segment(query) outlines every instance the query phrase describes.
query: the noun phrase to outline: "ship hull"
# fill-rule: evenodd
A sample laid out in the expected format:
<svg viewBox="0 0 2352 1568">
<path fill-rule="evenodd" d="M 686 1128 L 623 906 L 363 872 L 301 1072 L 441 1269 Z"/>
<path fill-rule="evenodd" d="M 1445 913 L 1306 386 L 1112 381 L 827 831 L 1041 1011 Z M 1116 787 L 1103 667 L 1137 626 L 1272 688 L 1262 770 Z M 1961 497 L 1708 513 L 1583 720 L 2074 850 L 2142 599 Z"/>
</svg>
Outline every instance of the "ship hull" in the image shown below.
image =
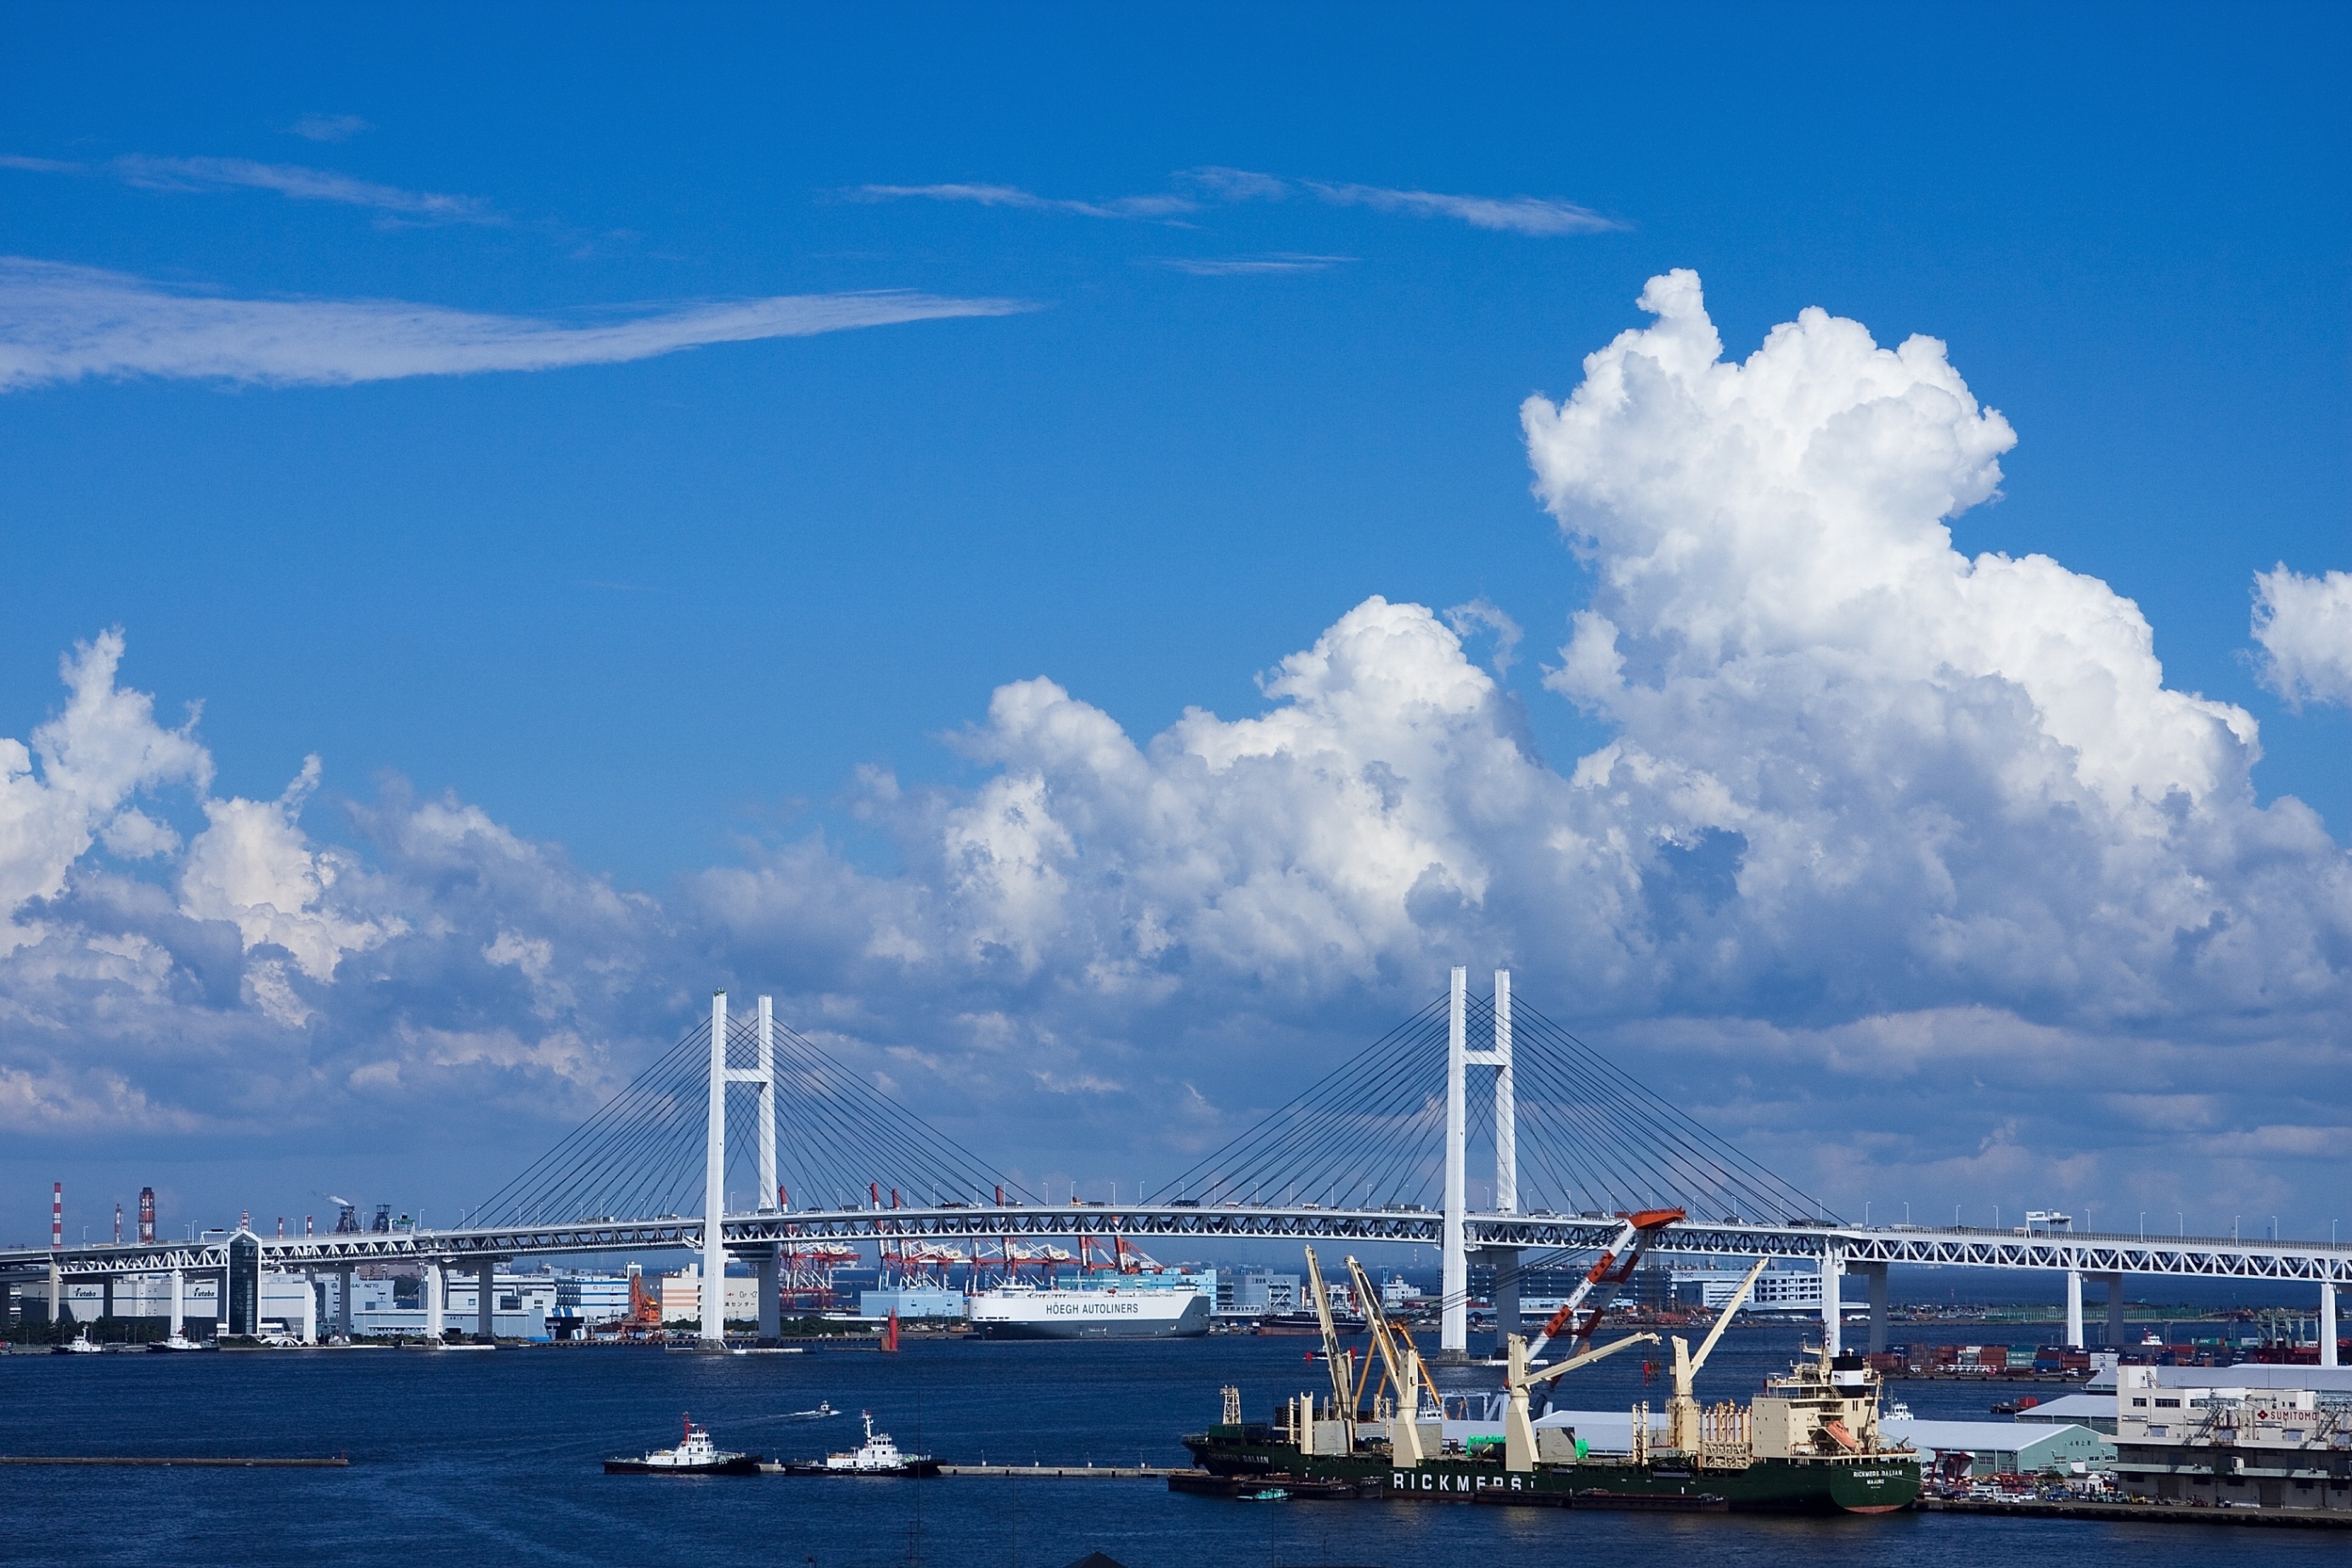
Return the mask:
<svg viewBox="0 0 2352 1568">
<path fill-rule="evenodd" d="M 659 1465 L 638 1459 L 607 1458 L 603 1467 L 604 1474 L 642 1474 L 680 1476 L 754 1476 L 761 1473 L 761 1460 L 757 1455 L 735 1455 L 711 1463 L 699 1465 Z"/>
<path fill-rule="evenodd" d="M 1916 1461 L 1887 1456 L 1758 1460 L 1739 1469 L 1699 1469 L 1678 1464 L 1588 1461 L 1538 1464 L 1532 1472 L 1508 1472 L 1498 1456 L 1474 1459 L 1451 1456 L 1410 1468 L 1393 1467 L 1381 1453 L 1307 1457 L 1288 1442 L 1251 1440 L 1213 1432 L 1184 1439 L 1197 1465 L 1215 1480 L 1252 1489 L 1304 1482 L 1299 1496 L 1383 1497 L 1410 1500 L 1675 1511 L 1727 1511 L 1822 1514 L 1893 1512 L 1908 1507 L 1920 1494 Z"/>
<path fill-rule="evenodd" d="M 1208 1299 L 1200 1292 L 1056 1291 L 1017 1293 L 1002 1299 L 982 1295 L 972 1301 L 970 1326 L 982 1338 L 1006 1340 L 1160 1339 L 1205 1336 L 1211 1324 Z"/>
</svg>

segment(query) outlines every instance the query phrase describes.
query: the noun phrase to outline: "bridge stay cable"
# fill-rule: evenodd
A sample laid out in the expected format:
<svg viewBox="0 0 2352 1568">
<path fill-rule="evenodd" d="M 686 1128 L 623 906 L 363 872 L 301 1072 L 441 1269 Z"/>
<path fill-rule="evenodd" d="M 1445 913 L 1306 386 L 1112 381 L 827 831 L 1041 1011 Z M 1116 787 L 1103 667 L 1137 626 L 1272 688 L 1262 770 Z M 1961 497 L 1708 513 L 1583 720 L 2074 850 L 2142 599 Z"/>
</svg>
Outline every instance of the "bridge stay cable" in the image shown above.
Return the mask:
<svg viewBox="0 0 2352 1568">
<path fill-rule="evenodd" d="M 724 1108 L 727 1210 L 731 1214 L 777 1210 L 783 1196 L 762 1190 L 756 1163 L 760 1115 L 775 1117 L 775 1172 L 793 1208 L 856 1209 L 896 1197 L 908 1207 L 928 1207 L 943 1200 L 977 1206 L 1035 1200 L 1024 1187 L 935 1128 L 780 1019 L 771 1032 L 772 1088 L 767 1092 L 730 1092 Z M 702 1019 L 562 1140 L 469 1213 L 478 1225 L 525 1227 L 702 1217 L 703 1155 L 709 1139 L 711 1024 Z M 728 1019 L 725 1061 L 730 1070 L 750 1065 L 757 1051 L 756 1024 L 740 1017 Z"/>
</svg>

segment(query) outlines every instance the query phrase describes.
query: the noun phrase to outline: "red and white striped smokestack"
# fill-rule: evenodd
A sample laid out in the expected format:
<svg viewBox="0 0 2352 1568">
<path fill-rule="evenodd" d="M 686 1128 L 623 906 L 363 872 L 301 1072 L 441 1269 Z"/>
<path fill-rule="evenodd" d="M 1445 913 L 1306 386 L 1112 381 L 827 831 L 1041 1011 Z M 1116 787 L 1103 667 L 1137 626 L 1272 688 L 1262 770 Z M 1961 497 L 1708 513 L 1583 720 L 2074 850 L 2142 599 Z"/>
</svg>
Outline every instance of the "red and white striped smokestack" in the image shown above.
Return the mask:
<svg viewBox="0 0 2352 1568">
<path fill-rule="evenodd" d="M 122 1207 L 119 1201 L 114 1206 L 114 1245 L 121 1246 L 122 1239 Z"/>
<path fill-rule="evenodd" d="M 53 1183 L 52 1232 L 51 1245 L 53 1250 L 62 1250 L 62 1182 Z"/>
<path fill-rule="evenodd" d="M 152 1244 L 156 1239 L 156 1218 L 154 1194 L 152 1186 L 143 1186 L 141 1192 L 139 1205 L 138 1235 L 141 1244 Z"/>
</svg>

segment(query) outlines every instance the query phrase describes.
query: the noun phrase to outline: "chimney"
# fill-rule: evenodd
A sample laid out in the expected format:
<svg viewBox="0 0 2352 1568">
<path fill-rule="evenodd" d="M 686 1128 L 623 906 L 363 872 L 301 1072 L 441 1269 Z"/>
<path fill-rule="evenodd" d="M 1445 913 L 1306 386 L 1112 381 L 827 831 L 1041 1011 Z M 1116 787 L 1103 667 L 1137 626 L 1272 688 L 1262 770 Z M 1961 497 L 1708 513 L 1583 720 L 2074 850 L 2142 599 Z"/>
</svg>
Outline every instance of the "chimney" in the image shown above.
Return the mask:
<svg viewBox="0 0 2352 1568">
<path fill-rule="evenodd" d="M 62 1182 L 53 1182 L 53 1197 L 51 1247 L 53 1250 L 61 1250 L 63 1246 L 62 1228 Z"/>
<path fill-rule="evenodd" d="M 138 1239 L 142 1244 L 152 1244 L 156 1239 L 156 1213 L 153 1189 L 151 1186 L 142 1187 L 139 1199 Z"/>
</svg>

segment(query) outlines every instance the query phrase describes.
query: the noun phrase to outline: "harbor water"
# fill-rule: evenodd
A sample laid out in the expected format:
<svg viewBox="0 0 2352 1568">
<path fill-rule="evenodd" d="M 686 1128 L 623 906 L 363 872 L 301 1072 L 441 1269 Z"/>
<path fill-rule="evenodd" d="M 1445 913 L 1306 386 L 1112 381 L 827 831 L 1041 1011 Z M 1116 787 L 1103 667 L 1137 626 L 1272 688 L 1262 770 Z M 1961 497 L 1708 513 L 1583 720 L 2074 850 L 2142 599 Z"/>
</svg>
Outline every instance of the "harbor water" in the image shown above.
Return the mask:
<svg viewBox="0 0 2352 1568">
<path fill-rule="evenodd" d="M 296 1457 L 349 1454 L 348 1469 L 273 1470 L 0 1467 L 0 1561 L 252 1565 L 486 1561 L 502 1563 L 751 1563 L 856 1568 L 916 1562 L 1058 1568 L 1097 1549 L 1128 1564 L 1445 1564 L 1578 1556 L 1738 1564 L 1973 1564 L 2022 1554 L 2153 1568 L 2253 1553 L 2279 1567 L 2344 1561 L 2338 1533 L 1927 1515 L 1815 1519 L 1650 1515 L 1377 1501 L 1253 1503 L 1171 1495 L 1158 1480 L 948 1478 L 928 1480 L 604 1476 L 602 1458 L 674 1443 L 687 1412 L 724 1447 L 794 1458 L 855 1445 L 864 1408 L 905 1448 L 958 1464 L 1181 1466 L 1180 1435 L 1217 1419 L 1220 1385 L 1236 1384 L 1254 1419 L 1284 1396 L 1328 1386 L 1308 1339 L 1223 1336 L 1165 1342 L 910 1342 L 901 1353 L 813 1348 L 801 1354 L 704 1355 L 636 1349 L 551 1347 L 478 1353 L 376 1350 L 0 1357 L 0 1453 Z M 1748 1397 L 1798 1351 L 1799 1330 L 1745 1326 L 1731 1332 L 1699 1382 L 1702 1398 Z M 1583 1409 L 1663 1404 L 1667 1388 L 1630 1352 L 1576 1375 L 1560 1402 Z M 1917 1416 L 1990 1419 L 1986 1407 L 2019 1385 L 1892 1384 Z M 1463 1367 L 1444 1375 L 1448 1388 L 1494 1385 L 1494 1370 Z M 823 1401 L 842 1414 L 829 1420 L 792 1418 Z"/>
</svg>

